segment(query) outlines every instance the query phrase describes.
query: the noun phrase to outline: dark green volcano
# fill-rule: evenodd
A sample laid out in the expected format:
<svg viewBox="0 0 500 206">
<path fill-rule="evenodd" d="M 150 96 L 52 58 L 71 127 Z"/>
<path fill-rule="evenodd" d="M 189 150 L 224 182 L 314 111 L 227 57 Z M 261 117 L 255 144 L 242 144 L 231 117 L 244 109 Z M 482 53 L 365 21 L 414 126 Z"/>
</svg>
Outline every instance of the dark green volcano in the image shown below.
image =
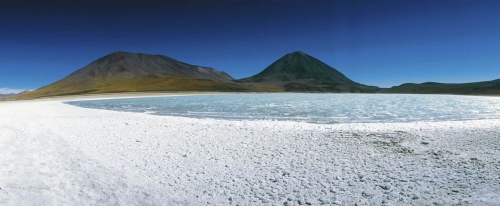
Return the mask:
<svg viewBox="0 0 500 206">
<path fill-rule="evenodd" d="M 271 81 L 280 80 L 285 81 L 305 79 L 311 79 L 327 81 L 334 81 L 340 83 L 354 83 L 354 82 L 338 71 L 317 59 L 302 52 L 296 51 L 288 54 L 279 59 L 258 74 L 246 79 L 247 80 L 255 81 L 259 82 L 264 81 Z"/>
<path fill-rule="evenodd" d="M 309 92 L 373 92 L 378 88 L 360 84 L 353 81 L 335 69 L 315 58 L 301 51 L 298 51 L 287 54 L 273 63 L 257 75 L 239 80 L 242 82 L 248 82 L 272 84 L 282 88 L 286 91 Z"/>
</svg>

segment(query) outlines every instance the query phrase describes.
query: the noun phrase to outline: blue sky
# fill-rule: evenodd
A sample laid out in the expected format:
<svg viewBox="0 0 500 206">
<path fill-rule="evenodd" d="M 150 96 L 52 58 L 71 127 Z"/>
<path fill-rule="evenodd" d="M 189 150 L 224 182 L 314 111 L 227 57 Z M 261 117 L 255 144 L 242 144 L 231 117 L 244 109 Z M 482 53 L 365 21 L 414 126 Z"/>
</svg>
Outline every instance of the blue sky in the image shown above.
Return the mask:
<svg viewBox="0 0 500 206">
<path fill-rule="evenodd" d="M 131 1 L 91 0 L 77 3 L 63 0 L 27 0 L 21 1 L 7 0 L 0 3 L 0 87 L 0 91 L 7 89 L 35 89 L 56 81 L 85 66 L 98 58 L 118 50 L 143 53 L 162 54 L 190 64 L 212 67 L 226 72 L 238 79 L 256 74 L 285 54 L 298 50 L 306 52 L 340 71 L 353 80 L 364 84 L 387 87 L 409 82 L 420 83 L 430 81 L 456 83 L 500 79 L 500 1 L 490 0 L 337 0 L 265 0 L 163 1 L 153 0 Z"/>
</svg>

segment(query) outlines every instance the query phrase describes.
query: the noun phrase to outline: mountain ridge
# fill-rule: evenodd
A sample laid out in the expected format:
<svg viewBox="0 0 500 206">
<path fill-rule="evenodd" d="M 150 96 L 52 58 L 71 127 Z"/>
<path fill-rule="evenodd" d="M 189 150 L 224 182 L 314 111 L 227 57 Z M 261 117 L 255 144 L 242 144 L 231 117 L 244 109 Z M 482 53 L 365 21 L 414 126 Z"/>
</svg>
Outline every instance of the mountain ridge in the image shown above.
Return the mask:
<svg viewBox="0 0 500 206">
<path fill-rule="evenodd" d="M 449 94 L 472 95 L 485 95 L 500 94 L 500 79 L 494 79 L 496 80 L 465 83 L 449 83 L 429 82 L 419 83 L 421 84 L 413 83 L 405 83 L 398 86 L 394 86 L 390 88 L 384 88 L 378 91 L 381 93 L 393 93 L 416 94 Z"/>
<path fill-rule="evenodd" d="M 489 81 L 455 84 L 432 82 L 426 82 L 419 84 L 407 83 L 389 88 L 381 88 L 358 83 L 350 79 L 339 71 L 319 60 L 301 51 L 296 51 L 286 54 L 255 75 L 249 77 L 236 80 L 225 72 L 208 67 L 192 65 L 163 55 L 156 55 L 118 51 L 106 55 L 75 71 L 62 79 L 33 91 L 26 92 L 13 96 L 2 98 L 2 100 L 19 99 L 30 99 L 42 97 L 94 93 L 138 92 L 155 91 L 198 91 L 237 92 L 318 92 L 341 93 L 391 93 L 426 94 L 500 94 L 500 79 Z"/>
</svg>

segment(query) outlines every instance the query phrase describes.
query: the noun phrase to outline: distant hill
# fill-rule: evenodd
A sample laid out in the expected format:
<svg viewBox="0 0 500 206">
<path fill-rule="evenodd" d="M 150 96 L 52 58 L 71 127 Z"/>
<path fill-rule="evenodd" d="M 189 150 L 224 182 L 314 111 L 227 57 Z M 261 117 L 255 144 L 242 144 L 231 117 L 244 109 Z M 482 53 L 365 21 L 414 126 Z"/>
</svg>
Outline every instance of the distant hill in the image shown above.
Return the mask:
<svg viewBox="0 0 500 206">
<path fill-rule="evenodd" d="M 26 90 L 22 91 L 18 93 L 1 94 L 0 93 L 0 98 L 7 97 L 15 96 L 16 95 L 26 93 L 30 91 L 31 90 Z"/>
<path fill-rule="evenodd" d="M 233 78 L 226 73 L 207 67 L 197 66 L 178 61 L 163 55 L 154 55 L 137 53 L 133 53 L 118 51 L 105 56 L 74 72 L 68 76 L 56 82 L 31 92 L 18 95 L 15 98 L 22 99 L 52 96 L 91 93 L 127 92 L 148 91 L 276 91 L 279 89 L 264 85 L 240 84 L 233 82 Z"/>
<path fill-rule="evenodd" d="M 380 92 L 385 93 L 399 93 L 422 94 L 459 94 L 468 95 L 495 94 L 500 94 L 500 79 L 496 79 L 498 80 L 489 81 L 455 84 L 430 82 L 422 83 L 423 84 L 406 83 L 399 86 L 395 86 L 387 89 L 380 90 Z"/>
<path fill-rule="evenodd" d="M 17 94 L 11 93 L 9 94 L 0 94 L 0 98 L 5 97 L 13 96 Z"/>
<path fill-rule="evenodd" d="M 353 92 L 357 93 L 364 92 L 374 92 L 379 88 L 370 86 L 363 85 L 353 81 L 340 72 L 317 59 L 301 51 L 296 51 L 285 55 L 270 65 L 261 72 L 251 77 L 238 80 L 238 82 L 265 83 L 275 85 L 285 91 L 296 92 Z"/>
</svg>

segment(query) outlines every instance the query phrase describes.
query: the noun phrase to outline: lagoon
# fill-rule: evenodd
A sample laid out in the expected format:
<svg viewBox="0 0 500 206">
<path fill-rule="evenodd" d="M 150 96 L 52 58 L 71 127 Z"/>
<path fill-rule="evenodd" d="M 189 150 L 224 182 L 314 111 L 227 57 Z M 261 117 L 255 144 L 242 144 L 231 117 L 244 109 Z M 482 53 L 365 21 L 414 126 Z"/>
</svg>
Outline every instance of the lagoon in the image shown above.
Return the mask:
<svg viewBox="0 0 500 206">
<path fill-rule="evenodd" d="M 494 119 L 500 119 L 500 98 L 479 96 L 435 95 L 380 94 L 295 94 L 274 93 L 270 94 L 219 94 L 134 98 L 109 99 L 101 100 L 70 101 L 65 103 L 81 107 L 119 111 L 145 113 L 157 115 L 238 120 L 269 120 L 290 121 L 325 124 L 348 123 L 382 123 L 432 121 L 452 121 Z"/>
</svg>

